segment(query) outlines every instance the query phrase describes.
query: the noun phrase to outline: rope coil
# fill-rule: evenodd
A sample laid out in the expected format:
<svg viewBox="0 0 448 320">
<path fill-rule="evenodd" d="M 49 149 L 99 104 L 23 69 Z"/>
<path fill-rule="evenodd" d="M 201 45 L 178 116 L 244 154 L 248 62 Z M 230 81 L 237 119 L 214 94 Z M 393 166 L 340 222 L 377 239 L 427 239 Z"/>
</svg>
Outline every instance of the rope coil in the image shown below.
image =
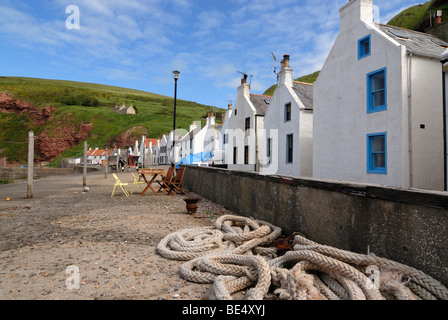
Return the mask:
<svg viewBox="0 0 448 320">
<path fill-rule="evenodd" d="M 294 248 L 279 257 L 276 247 L 268 246 L 282 235 L 282 229 L 269 223 L 248 218 L 230 215 L 224 215 L 217 219 L 214 226 L 182 230 L 166 236 L 157 246 L 157 252 L 165 258 L 184 262 L 180 269 L 180 276 L 188 281 L 206 284 L 213 284 L 210 299 L 223 300 L 232 300 L 232 294 L 246 290 L 245 300 L 261 300 L 270 295 L 269 288 L 275 287 L 273 294 L 275 299 L 299 300 L 448 300 L 448 289 L 438 281 L 416 269 L 387 259 L 369 255 L 358 254 L 319 244 L 296 234 L 294 238 Z"/>
</svg>

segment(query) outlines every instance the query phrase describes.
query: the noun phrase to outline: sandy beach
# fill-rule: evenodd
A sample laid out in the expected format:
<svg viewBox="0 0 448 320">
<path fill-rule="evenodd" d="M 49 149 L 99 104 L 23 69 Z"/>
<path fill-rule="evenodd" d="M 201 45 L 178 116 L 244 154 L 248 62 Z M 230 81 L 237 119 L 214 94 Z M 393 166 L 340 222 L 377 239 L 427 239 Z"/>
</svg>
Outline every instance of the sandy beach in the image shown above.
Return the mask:
<svg viewBox="0 0 448 320">
<path fill-rule="evenodd" d="M 111 195 L 115 181 L 110 173 L 106 180 L 104 172 L 88 173 L 87 181 L 88 191 L 83 193 L 83 175 L 73 175 L 39 179 L 34 182 L 34 199 L 26 199 L 27 183 L 22 181 L 0 186 L 0 299 L 5 300 L 175 300 L 206 300 L 209 286 L 188 282 L 179 277 L 179 269 L 183 262 L 167 260 L 156 253 L 156 245 L 168 234 L 182 229 L 212 225 L 217 216 L 231 213 L 223 207 L 201 198 L 198 211 L 204 218 L 196 218 L 187 213 L 184 199 L 192 194 L 169 196 L 161 194 L 157 196 L 150 192 L 141 197 L 139 186 L 128 199 L 120 189 L 112 199 Z M 130 171 L 117 174 L 123 182 L 130 183 L 127 189 L 131 192 L 133 179 Z"/>
</svg>

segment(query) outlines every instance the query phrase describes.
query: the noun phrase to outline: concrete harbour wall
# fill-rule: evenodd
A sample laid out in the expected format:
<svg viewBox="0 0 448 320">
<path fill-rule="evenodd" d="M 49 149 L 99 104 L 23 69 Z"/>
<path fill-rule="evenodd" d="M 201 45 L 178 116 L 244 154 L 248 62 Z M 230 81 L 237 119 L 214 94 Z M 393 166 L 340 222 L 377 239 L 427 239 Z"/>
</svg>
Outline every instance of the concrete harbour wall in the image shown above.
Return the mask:
<svg viewBox="0 0 448 320">
<path fill-rule="evenodd" d="M 10 180 L 25 179 L 28 177 L 27 168 L 0 168 L 0 180 Z M 34 178 L 61 175 L 74 174 L 74 168 L 34 168 Z"/>
<path fill-rule="evenodd" d="M 417 190 L 407 190 L 395 188 L 312 179 L 294 179 L 289 177 L 271 176 L 213 168 L 187 166 L 182 187 L 224 206 L 236 214 L 266 221 L 282 228 L 285 234 L 301 233 L 308 238 L 319 243 L 363 254 L 370 253 L 408 265 L 423 271 L 448 286 L 448 197 L 448 193 Z"/>
</svg>

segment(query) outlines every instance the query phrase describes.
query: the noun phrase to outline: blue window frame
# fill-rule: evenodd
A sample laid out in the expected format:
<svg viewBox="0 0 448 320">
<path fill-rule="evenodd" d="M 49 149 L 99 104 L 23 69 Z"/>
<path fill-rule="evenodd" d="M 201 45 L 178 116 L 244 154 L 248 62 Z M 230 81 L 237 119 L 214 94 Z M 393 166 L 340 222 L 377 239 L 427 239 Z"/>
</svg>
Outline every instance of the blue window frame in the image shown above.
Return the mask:
<svg viewBox="0 0 448 320">
<path fill-rule="evenodd" d="M 387 133 L 378 133 L 374 134 L 367 134 L 367 173 L 372 174 L 387 174 Z"/>
<path fill-rule="evenodd" d="M 367 113 L 372 113 L 387 110 L 387 70 L 388 69 L 384 68 L 368 74 L 367 77 Z"/>
<path fill-rule="evenodd" d="M 371 36 L 369 33 L 369 35 L 359 40 L 358 41 L 358 60 L 362 59 L 370 55 L 371 53 Z"/>
</svg>

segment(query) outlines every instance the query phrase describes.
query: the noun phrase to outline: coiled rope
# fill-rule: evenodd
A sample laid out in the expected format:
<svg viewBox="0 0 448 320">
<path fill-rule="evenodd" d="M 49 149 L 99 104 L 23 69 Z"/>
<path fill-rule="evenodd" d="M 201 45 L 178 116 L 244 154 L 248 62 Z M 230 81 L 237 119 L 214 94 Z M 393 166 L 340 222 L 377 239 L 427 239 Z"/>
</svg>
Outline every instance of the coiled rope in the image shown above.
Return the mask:
<svg viewBox="0 0 448 320">
<path fill-rule="evenodd" d="M 185 261 L 180 269 L 180 274 L 185 280 L 197 283 L 213 284 L 210 299 L 223 300 L 232 300 L 232 294 L 246 290 L 245 300 L 261 300 L 269 296 L 279 299 L 294 300 L 448 300 L 448 289 L 438 281 L 416 269 L 387 259 L 369 255 L 358 254 L 319 244 L 297 234 L 294 238 L 294 249 L 278 257 L 276 248 L 268 245 L 281 236 L 281 229 L 269 223 L 244 217 L 226 215 L 218 218 L 213 227 L 207 227 L 182 230 L 166 236 L 157 246 L 157 252 L 167 259 Z M 268 292 L 274 286 L 273 293 Z"/>
</svg>

